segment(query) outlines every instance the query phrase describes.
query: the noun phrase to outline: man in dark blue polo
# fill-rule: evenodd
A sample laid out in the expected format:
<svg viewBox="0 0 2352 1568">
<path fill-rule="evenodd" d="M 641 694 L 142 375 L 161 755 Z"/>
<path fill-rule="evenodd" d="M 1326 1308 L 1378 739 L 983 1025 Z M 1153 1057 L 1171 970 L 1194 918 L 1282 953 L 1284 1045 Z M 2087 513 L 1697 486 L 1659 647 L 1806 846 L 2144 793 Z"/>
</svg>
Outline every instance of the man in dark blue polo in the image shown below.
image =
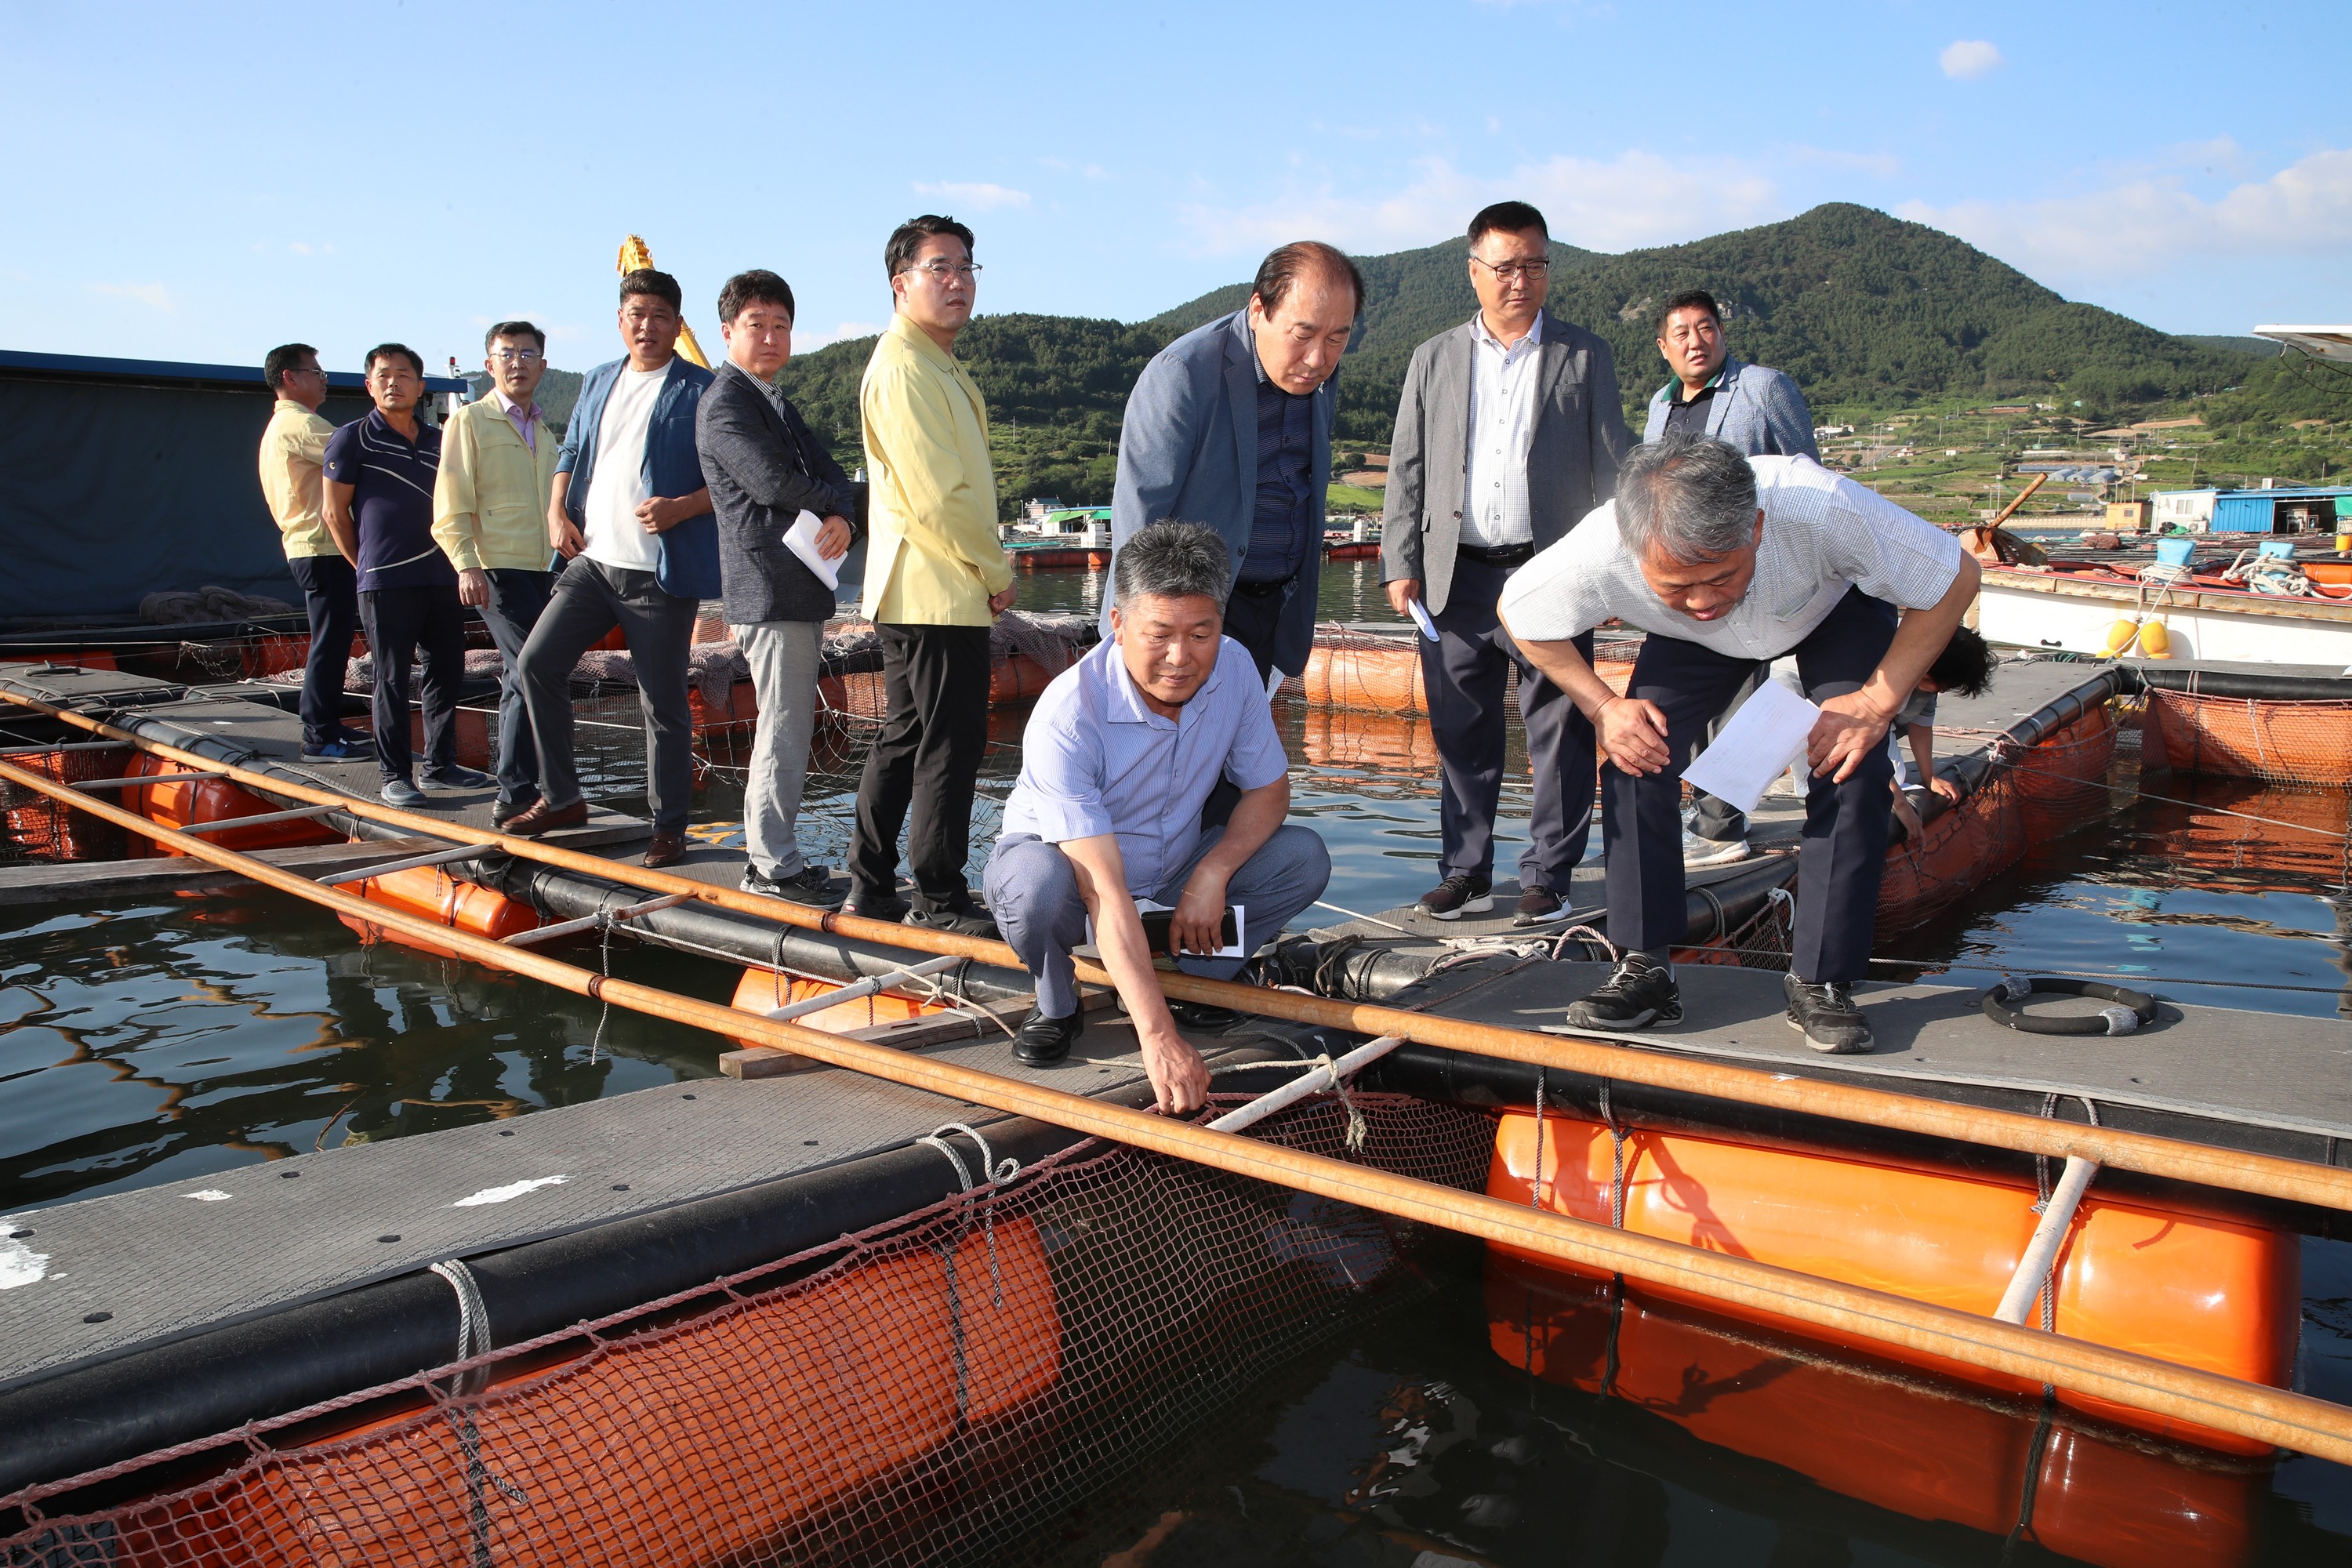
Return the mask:
<svg viewBox="0 0 2352 1568">
<path fill-rule="evenodd" d="M 448 789 L 484 788 L 490 777 L 457 764 L 455 715 L 465 656 L 464 616 L 455 571 L 432 534 L 433 500 L 442 434 L 421 422 L 416 412 L 425 390 L 422 358 L 404 345 L 387 342 L 370 351 L 364 362 L 367 389 L 375 406 L 364 418 L 341 428 L 326 446 L 323 468 L 322 520 L 344 556 L 356 563 L 360 612 L 373 661 L 373 726 L 385 802 L 410 809 L 427 802 L 415 778 L 410 742 L 408 675 L 418 657 L 426 757 L 425 782 Z"/>
</svg>

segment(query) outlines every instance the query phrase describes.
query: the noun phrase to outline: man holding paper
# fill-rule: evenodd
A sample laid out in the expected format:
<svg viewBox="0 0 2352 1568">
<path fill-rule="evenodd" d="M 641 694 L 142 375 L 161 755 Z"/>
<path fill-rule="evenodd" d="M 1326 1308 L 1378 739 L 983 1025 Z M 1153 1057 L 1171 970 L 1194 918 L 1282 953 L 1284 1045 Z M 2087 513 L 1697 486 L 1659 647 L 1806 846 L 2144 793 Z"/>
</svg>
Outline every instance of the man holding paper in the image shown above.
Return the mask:
<svg viewBox="0 0 2352 1568">
<path fill-rule="evenodd" d="M 1764 707 L 1745 729 L 1769 731 L 1752 743 L 1727 732 L 1724 742 L 1766 779 L 1801 752 L 1812 773 L 1801 853 L 1791 969 L 1786 979 L 1790 1021 L 1817 1050 L 1843 1053 L 1868 1050 L 1872 1036 L 1850 990 L 1865 973 L 1891 815 L 1886 729 L 1947 643 L 1978 589 L 1979 569 L 1952 536 L 1806 458 L 1745 456 L 1715 438 L 1675 436 L 1634 449 L 1620 468 L 1615 501 L 1516 574 L 1503 594 L 1501 616 L 1522 650 L 1594 723 L 1607 763 L 1601 770 L 1611 938 L 1623 954 L 1608 982 L 1568 1009 L 1573 1025 L 1623 1031 L 1679 1021 L 1682 1009 L 1668 955 L 1685 927 L 1680 798 L 1685 764 L 1728 693 L 1761 665 L 1793 653 L 1808 698 L 1793 725 Z M 1648 633 L 1625 697 L 1613 694 L 1571 640 L 1613 616 Z M 1722 787 L 1736 787 L 1736 766 L 1717 776 Z"/>
<path fill-rule="evenodd" d="M 719 297 L 719 316 L 728 352 L 698 406 L 695 439 L 717 520 L 726 619 L 749 664 L 759 706 L 743 805 L 747 858 L 742 890 L 826 905 L 838 902 L 827 868 L 804 858 L 794 833 L 814 726 L 824 623 L 834 615 L 839 564 L 856 538 L 854 486 L 772 380 L 791 357 L 795 303 L 789 284 L 774 272 L 753 268 L 729 279 Z"/>
<path fill-rule="evenodd" d="M 1250 653 L 1222 631 L 1231 577 L 1229 548 L 1204 525 L 1162 521 L 1127 539 L 1114 564 L 1110 636 L 1055 679 L 1034 706 L 1023 740 L 1023 766 L 984 877 L 984 892 L 1000 928 L 1036 982 L 1036 1007 L 1018 1030 L 1017 1056 L 1031 1066 L 1061 1062 L 1084 1027 L 1070 954 L 1090 931 L 1135 1028 L 1160 1110 L 1181 1115 L 1199 1109 L 1208 1084 L 1206 1067 L 1175 1026 L 1213 1026 L 1227 1020 L 1213 1011 L 1165 1000 L 1138 901 L 1171 908 L 1165 947 L 1179 958 L 1185 972 L 1224 979 L 1324 891 L 1331 866 L 1324 842 L 1308 827 L 1288 824 L 1287 763 Z M 1201 809 L 1221 778 L 1241 792 L 1226 824 L 1203 828 Z"/>
</svg>

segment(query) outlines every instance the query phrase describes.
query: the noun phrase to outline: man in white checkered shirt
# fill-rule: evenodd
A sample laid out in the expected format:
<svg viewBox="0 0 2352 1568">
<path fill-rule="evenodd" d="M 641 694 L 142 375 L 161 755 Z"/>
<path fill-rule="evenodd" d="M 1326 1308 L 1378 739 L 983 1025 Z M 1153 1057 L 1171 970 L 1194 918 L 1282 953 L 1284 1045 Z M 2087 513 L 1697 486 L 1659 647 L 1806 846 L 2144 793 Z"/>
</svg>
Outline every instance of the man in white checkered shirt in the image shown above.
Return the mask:
<svg viewBox="0 0 2352 1568">
<path fill-rule="evenodd" d="M 1522 651 L 1594 721 L 1605 760 L 1601 773 L 1610 938 L 1623 954 L 1609 981 L 1568 1010 L 1571 1024 L 1621 1032 L 1679 1021 L 1682 1009 L 1668 955 L 1685 926 L 1680 777 L 1730 691 L 1761 664 L 1793 654 L 1806 692 L 1823 710 L 1807 742 L 1811 778 L 1800 862 L 1791 970 L 1786 979 L 1790 1020 L 1818 1050 L 1867 1051 L 1872 1037 L 1850 990 L 1865 973 L 1892 812 L 1885 731 L 1976 596 L 1979 569 L 1952 536 L 1806 458 L 1746 457 L 1718 439 L 1673 437 L 1635 448 L 1620 468 L 1616 498 L 1515 574 L 1500 603 L 1501 617 Z M 1612 692 L 1570 640 L 1612 617 L 1648 633 L 1624 698 Z"/>
</svg>

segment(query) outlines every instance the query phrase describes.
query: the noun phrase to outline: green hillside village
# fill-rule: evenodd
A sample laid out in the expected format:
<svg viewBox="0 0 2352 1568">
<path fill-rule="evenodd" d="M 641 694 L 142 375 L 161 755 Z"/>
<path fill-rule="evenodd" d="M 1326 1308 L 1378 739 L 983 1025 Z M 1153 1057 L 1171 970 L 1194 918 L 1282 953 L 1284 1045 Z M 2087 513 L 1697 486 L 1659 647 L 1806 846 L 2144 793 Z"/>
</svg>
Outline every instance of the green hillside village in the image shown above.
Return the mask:
<svg viewBox="0 0 2352 1568">
<path fill-rule="evenodd" d="M 2174 336 L 2058 294 L 1951 236 L 1862 206 L 1833 203 L 1785 221 L 1682 245 L 1610 255 L 1555 243 L 1550 310 L 1606 337 L 1615 351 L 1626 415 L 1638 438 L 1646 401 L 1668 374 L 1654 344 L 1656 304 L 1680 288 L 1707 288 L 1724 303 L 1732 353 L 1794 375 L 1813 409 L 1823 458 L 1930 520 L 1959 524 L 2007 503 L 2038 472 L 2051 476 L 2018 515 L 2023 524 L 2102 519 L 2105 501 L 2140 500 L 2158 489 L 2322 482 L 2345 477 L 2352 378 L 2254 338 Z M 1144 364 L 1174 337 L 1247 302 L 1246 282 L 1225 286 L 1139 323 L 1020 313 L 977 317 L 957 345 L 990 403 L 1002 516 L 1011 521 L 1033 497 L 1084 507 L 1109 502 L 1125 398 Z M 1358 261 L 1368 282 L 1362 329 L 1342 369 L 1331 513 L 1376 517 L 1381 509 L 1388 441 L 1404 370 L 1415 345 L 1474 312 L 1462 239 Z M 858 466 L 856 392 L 874 339 L 840 341 L 793 361 L 781 379 L 847 468 Z M 560 417 L 578 379 L 551 370 L 550 406 Z"/>
</svg>

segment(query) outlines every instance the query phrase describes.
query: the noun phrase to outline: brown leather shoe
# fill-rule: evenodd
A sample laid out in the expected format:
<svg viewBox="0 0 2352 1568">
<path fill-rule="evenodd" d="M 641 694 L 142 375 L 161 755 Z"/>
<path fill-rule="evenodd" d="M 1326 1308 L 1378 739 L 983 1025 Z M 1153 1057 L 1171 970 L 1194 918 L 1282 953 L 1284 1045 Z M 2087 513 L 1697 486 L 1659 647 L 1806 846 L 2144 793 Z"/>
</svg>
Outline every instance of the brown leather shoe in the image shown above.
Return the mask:
<svg viewBox="0 0 2352 1568">
<path fill-rule="evenodd" d="M 508 820 L 503 828 L 507 834 L 533 838 L 553 829 L 585 825 L 589 816 L 589 807 L 584 799 L 562 807 L 552 807 L 543 799 Z"/>
<path fill-rule="evenodd" d="M 683 835 L 668 832 L 656 832 L 652 837 L 645 852 L 642 863 L 646 868 L 658 868 L 676 864 L 683 858 L 685 844 Z"/>
</svg>

